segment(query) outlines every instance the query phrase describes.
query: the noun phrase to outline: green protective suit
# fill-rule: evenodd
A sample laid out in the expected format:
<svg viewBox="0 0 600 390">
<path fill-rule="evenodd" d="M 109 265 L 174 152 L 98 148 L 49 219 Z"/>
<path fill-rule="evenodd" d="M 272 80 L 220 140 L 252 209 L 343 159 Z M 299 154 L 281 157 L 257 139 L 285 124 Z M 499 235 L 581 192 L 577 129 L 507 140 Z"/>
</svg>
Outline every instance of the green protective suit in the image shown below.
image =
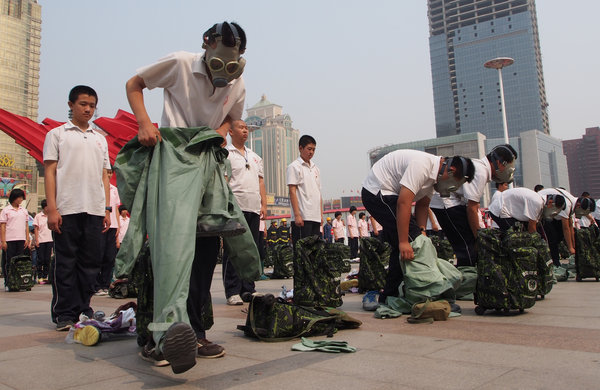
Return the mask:
<svg viewBox="0 0 600 390">
<path fill-rule="evenodd" d="M 259 254 L 244 217 L 224 177 L 225 165 L 228 153 L 222 146 L 223 138 L 213 130 L 207 127 L 197 128 L 160 128 L 163 141 L 152 148 L 141 145 L 136 137 L 127 143 L 118 154 L 114 165 L 120 198 L 131 214 L 131 220 L 116 259 L 115 276 L 129 275 L 147 234 L 149 242 L 154 278 L 154 311 L 153 322 L 149 327 L 157 344 L 164 333 L 173 322 L 181 321 L 189 323 L 186 307 L 190 280 L 190 274 L 195 252 L 196 226 L 201 223 L 207 226 L 222 226 L 232 220 L 242 224 L 246 230 L 245 234 L 224 238 L 224 244 L 229 253 L 229 257 L 240 277 L 246 280 L 258 280 L 261 274 Z"/>
</svg>

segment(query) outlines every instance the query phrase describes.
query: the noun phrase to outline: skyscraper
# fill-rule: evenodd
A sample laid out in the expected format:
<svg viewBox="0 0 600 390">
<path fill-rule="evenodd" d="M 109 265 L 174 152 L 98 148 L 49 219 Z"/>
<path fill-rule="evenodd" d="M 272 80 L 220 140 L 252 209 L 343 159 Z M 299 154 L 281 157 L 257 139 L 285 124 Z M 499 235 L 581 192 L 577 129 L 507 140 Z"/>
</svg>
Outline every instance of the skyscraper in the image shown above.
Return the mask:
<svg viewBox="0 0 600 390">
<path fill-rule="evenodd" d="M 509 138 L 518 137 L 522 132 L 536 129 L 549 135 L 547 105 L 538 34 L 537 19 L 534 0 L 428 0 L 428 14 L 430 30 L 429 42 L 433 84 L 436 133 L 437 137 L 476 132 L 480 132 L 485 135 L 490 143 L 488 147 L 498 143 L 503 137 L 502 111 L 498 72 L 483 66 L 486 61 L 498 57 L 512 57 L 515 63 L 503 70 L 503 77 Z"/>
<path fill-rule="evenodd" d="M 298 151 L 299 131 L 293 128 L 291 116 L 283 113 L 282 106 L 272 103 L 263 95 L 260 101 L 246 111 L 249 116 L 245 120 L 251 131 L 248 142 L 251 149 L 263 158 L 264 168 L 264 178 L 267 194 L 272 202 L 268 202 L 269 210 L 276 214 L 289 212 L 289 195 L 286 180 L 286 169 L 291 162 L 298 158 Z"/>
<path fill-rule="evenodd" d="M 30 118 L 37 122 L 38 110 L 38 99 L 40 59 L 41 21 L 41 7 L 36 0 L 0 0 L 0 107 L 12 113 Z M 3 188 L 0 188 L 0 203 L 6 202 L 6 197 L 9 190 L 16 186 L 24 189 L 28 196 L 28 210 L 37 211 L 37 186 L 38 171 L 35 160 L 27 154 L 26 150 L 16 144 L 14 140 L 0 130 L 0 173 Z"/>
<path fill-rule="evenodd" d="M 564 140 L 563 147 L 568 163 L 570 189 L 573 194 L 578 196 L 585 191 L 589 192 L 594 199 L 600 198 L 600 127 L 593 127 L 591 128 L 586 128 L 585 133 L 580 139 Z"/>
</svg>

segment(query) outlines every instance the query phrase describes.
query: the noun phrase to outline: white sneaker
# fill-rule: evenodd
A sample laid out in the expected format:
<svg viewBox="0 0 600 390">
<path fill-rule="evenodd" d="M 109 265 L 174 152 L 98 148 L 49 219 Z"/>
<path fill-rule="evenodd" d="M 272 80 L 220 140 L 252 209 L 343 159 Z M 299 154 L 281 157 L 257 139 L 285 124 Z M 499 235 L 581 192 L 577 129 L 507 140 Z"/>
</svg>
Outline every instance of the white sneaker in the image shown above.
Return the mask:
<svg viewBox="0 0 600 390">
<path fill-rule="evenodd" d="M 240 296 L 236 294 L 228 298 L 227 299 L 227 305 L 235 306 L 238 305 L 243 305 L 243 301 L 241 300 Z"/>
</svg>

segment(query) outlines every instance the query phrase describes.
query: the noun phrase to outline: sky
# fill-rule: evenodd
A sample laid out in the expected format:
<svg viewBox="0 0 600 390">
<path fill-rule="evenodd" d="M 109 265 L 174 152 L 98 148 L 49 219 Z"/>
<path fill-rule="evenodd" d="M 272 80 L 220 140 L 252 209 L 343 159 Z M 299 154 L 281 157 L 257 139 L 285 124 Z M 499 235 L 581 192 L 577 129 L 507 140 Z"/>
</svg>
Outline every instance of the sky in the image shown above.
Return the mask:
<svg viewBox="0 0 600 390">
<path fill-rule="evenodd" d="M 42 32 L 39 119 L 66 120 L 68 91 L 76 84 L 91 85 L 99 94 L 98 115 L 113 117 L 119 108 L 130 111 L 123 86 L 139 67 L 152 63 L 169 53 L 182 50 L 200 53 L 202 33 L 216 22 L 236 21 L 245 29 L 248 39 L 244 77 L 247 91 L 246 106 L 251 107 L 265 94 L 268 100 L 283 107 L 293 120 L 293 127 L 316 138 L 318 146 L 314 160 L 321 170 L 322 193 L 325 199 L 358 194 L 369 168 L 368 151 L 382 145 L 435 138 L 435 127 L 429 50 L 426 0 L 338 1 L 231 0 L 227 1 L 165 0 L 105 0 L 98 2 L 75 0 L 37 0 L 42 7 Z M 551 135 L 563 139 L 580 138 L 587 127 L 600 126 L 597 91 L 600 86 L 600 53 L 598 46 L 597 16 L 600 12 L 600 2 L 593 0 L 571 0 L 565 9 L 565 0 L 538 0 L 536 4 L 545 82 L 549 109 Z M 162 90 L 151 90 L 144 94 L 151 120 L 159 123 L 162 111 Z"/>
</svg>

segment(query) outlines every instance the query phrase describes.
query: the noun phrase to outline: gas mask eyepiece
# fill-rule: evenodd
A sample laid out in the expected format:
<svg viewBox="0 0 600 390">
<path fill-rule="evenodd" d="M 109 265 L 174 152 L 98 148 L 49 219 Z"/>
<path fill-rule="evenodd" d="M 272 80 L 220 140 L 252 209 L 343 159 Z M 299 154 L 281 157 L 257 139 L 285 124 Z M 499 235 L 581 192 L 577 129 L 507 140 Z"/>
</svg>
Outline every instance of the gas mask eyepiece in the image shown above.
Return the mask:
<svg viewBox="0 0 600 390">
<path fill-rule="evenodd" d="M 216 31 L 213 35 L 216 44 L 209 45 L 205 42 L 203 45 L 205 52 L 204 60 L 211 75 L 213 86 L 217 88 L 222 88 L 227 86 L 229 82 L 240 77 L 243 71 L 246 62 L 244 58 L 240 56 L 240 49 L 241 41 L 237 29 L 233 24 L 229 24 L 235 39 L 235 46 L 231 47 L 225 45 L 222 40 L 223 22 L 216 26 Z"/>
</svg>

